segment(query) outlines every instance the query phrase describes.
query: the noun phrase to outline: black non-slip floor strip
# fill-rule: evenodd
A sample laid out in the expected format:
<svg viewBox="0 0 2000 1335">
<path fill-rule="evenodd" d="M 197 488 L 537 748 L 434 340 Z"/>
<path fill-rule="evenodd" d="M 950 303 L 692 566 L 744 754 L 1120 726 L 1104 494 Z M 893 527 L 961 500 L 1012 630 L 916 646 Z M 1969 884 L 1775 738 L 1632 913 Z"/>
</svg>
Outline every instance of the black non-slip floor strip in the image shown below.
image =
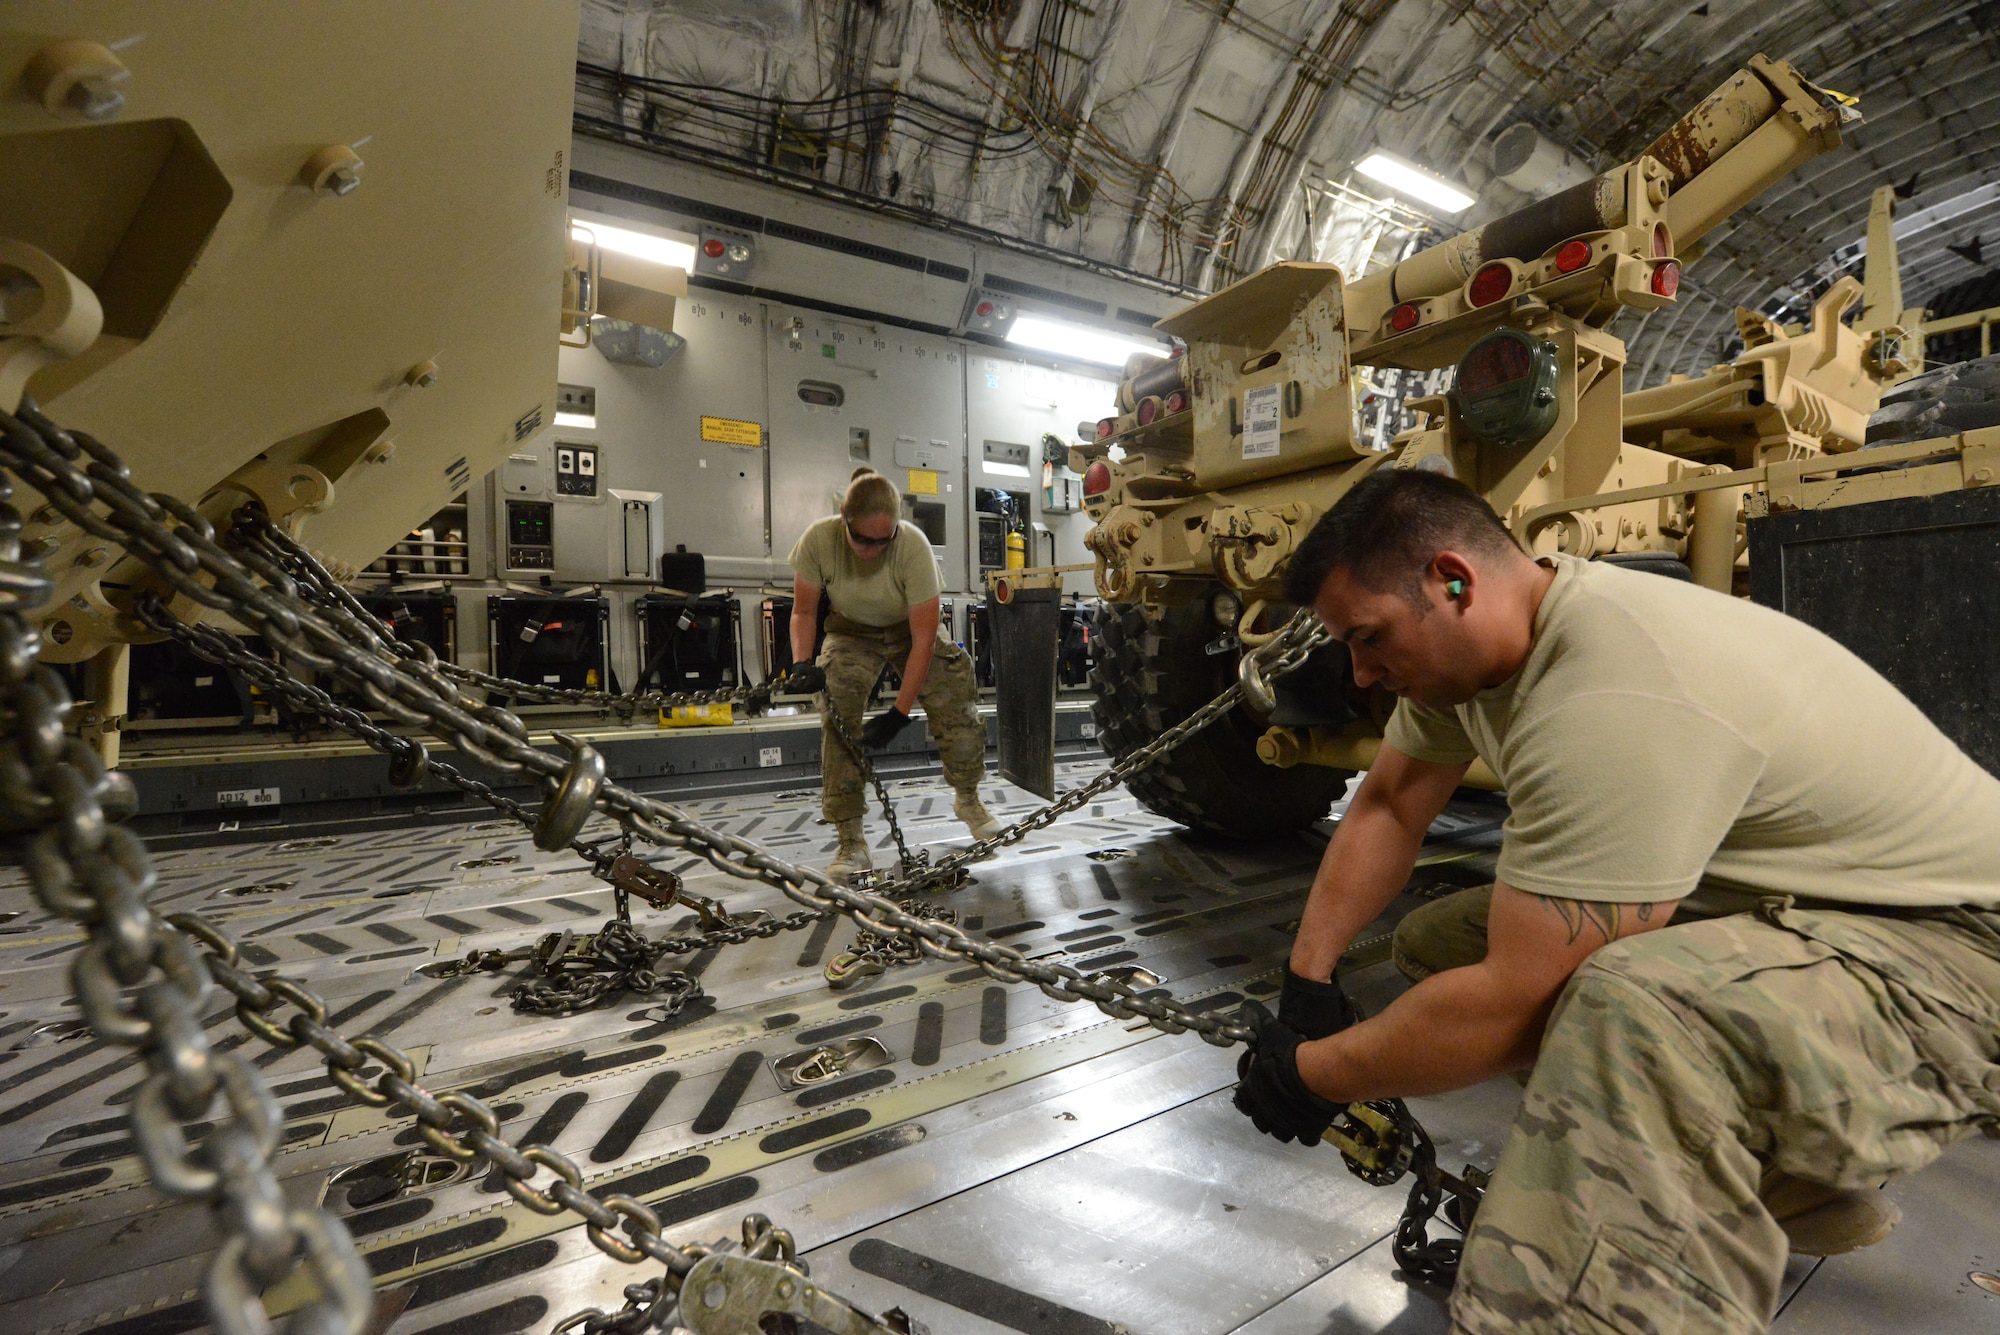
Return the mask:
<svg viewBox="0 0 2000 1335">
<path fill-rule="evenodd" d="M 895 1082 L 896 1072 L 886 1067 L 859 1073 L 826 1083 L 809 1087 L 796 1095 L 795 1102 L 802 1109 L 822 1106 Z"/>
<path fill-rule="evenodd" d="M 529 1273 L 548 1264 L 559 1252 L 559 1244 L 555 1239 L 545 1238 L 519 1245 L 427 1274 L 418 1279 L 407 1309 L 412 1310 Z"/>
<path fill-rule="evenodd" d="M 848 1261 L 858 1270 L 1025 1335 L 1127 1335 L 1124 1327 L 879 1239 L 869 1238 L 856 1243 L 849 1251 Z"/>
<path fill-rule="evenodd" d="M 1004 1042 L 1008 1031 L 1006 990 L 999 987 L 987 987 L 982 994 L 979 1037 L 983 1045 L 998 1045 Z"/>
<path fill-rule="evenodd" d="M 399 1009 L 392 1012 L 366 1030 L 363 1036 L 379 1038 L 393 1032 L 430 1009 L 464 984 L 470 975 L 463 975 L 442 981 Z"/>
<path fill-rule="evenodd" d="M 538 1324 L 550 1309 L 546 1299 L 536 1294 L 505 1302 L 478 1312 L 414 1331 L 409 1335 L 514 1335 Z"/>
<path fill-rule="evenodd" d="M 763 1053 L 756 1051 L 746 1051 L 736 1056 L 692 1123 L 693 1133 L 707 1136 L 723 1128 L 735 1110 L 763 1062 Z"/>
<path fill-rule="evenodd" d="M 863 1015 L 804 1031 L 794 1035 L 794 1041 L 802 1046 L 812 1046 L 877 1027 L 883 1023 L 880 1015 Z"/>
<path fill-rule="evenodd" d="M 911 1056 L 912 1063 L 919 1066 L 934 1066 L 940 1057 L 945 1007 L 939 1001 L 924 1002 L 920 1007 Z"/>
<path fill-rule="evenodd" d="M 812 928 L 797 960 L 797 967 L 809 968 L 820 964 L 827 946 L 840 920 L 837 915 L 830 914 Z"/>
<path fill-rule="evenodd" d="M 901 1148 L 921 1142 L 928 1132 L 921 1123 L 907 1122 L 866 1134 L 819 1152 L 813 1159 L 815 1169 L 823 1173 L 837 1172 Z"/>
<path fill-rule="evenodd" d="M 599 1163 L 614 1162 L 622 1157 L 660 1108 L 681 1077 L 677 1070 L 665 1070 L 654 1074 L 622 1110 L 591 1151 L 591 1161 Z"/>
<path fill-rule="evenodd" d="M 262 926 L 244 934 L 249 937 L 263 936 L 295 925 L 317 916 L 332 911 L 332 906 L 322 906 L 282 920 Z"/>
</svg>

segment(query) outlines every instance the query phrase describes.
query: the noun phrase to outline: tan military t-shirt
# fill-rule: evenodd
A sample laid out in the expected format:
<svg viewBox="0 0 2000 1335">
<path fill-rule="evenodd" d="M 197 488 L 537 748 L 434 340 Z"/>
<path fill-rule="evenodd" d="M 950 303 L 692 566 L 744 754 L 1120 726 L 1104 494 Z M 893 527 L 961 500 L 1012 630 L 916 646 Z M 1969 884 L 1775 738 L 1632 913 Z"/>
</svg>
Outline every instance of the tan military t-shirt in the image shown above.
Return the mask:
<svg viewBox="0 0 2000 1335">
<path fill-rule="evenodd" d="M 908 607 L 939 597 L 940 588 L 933 551 L 924 533 L 908 521 L 899 522 L 895 538 L 881 553 L 866 560 L 857 556 L 845 537 L 843 520 L 837 514 L 815 522 L 801 535 L 788 560 L 797 576 L 824 589 L 834 612 L 861 625 L 883 627 L 907 623 Z"/>
<path fill-rule="evenodd" d="M 1830 637 L 1777 611 L 1661 576 L 1558 555 L 1555 578 L 1538 611 L 1530 656 L 1517 676 L 1446 713 L 1401 700 L 1385 733 L 1389 745 L 1419 760 L 1457 764 L 1478 755 L 1498 773 L 1510 798 L 1497 877 L 1518 890 L 1548 896 L 1628 903 L 1679 899 L 1696 888 L 1893 906 L 2000 905 L 2000 781 L 1973 762 L 1883 677 Z"/>
</svg>

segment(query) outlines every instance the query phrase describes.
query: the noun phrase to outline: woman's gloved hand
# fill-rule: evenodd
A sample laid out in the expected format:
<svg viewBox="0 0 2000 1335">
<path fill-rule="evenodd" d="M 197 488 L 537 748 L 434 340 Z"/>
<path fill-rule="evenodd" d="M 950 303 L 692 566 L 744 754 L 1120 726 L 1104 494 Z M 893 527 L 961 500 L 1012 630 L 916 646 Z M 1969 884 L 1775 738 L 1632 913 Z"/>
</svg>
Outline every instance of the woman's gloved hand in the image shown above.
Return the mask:
<svg viewBox="0 0 2000 1335">
<path fill-rule="evenodd" d="M 825 670 L 815 662 L 793 663 L 780 681 L 780 689 L 789 694 L 815 694 L 826 690 Z"/>
<path fill-rule="evenodd" d="M 859 742 L 864 750 L 878 750 L 887 746 L 911 721 L 911 716 L 892 706 L 889 710 L 877 715 L 866 722 L 859 735 Z"/>
</svg>

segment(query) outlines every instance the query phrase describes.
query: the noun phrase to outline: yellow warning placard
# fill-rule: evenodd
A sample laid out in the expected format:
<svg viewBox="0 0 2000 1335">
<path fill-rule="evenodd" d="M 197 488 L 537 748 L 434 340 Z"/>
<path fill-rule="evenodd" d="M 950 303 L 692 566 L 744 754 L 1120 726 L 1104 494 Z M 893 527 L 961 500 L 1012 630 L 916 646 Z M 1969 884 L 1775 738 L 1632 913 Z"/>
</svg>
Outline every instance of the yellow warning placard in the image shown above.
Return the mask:
<svg viewBox="0 0 2000 1335">
<path fill-rule="evenodd" d="M 700 419 L 701 440 L 736 446 L 759 447 L 762 443 L 761 426 L 758 422 L 702 415 Z"/>
<path fill-rule="evenodd" d="M 917 469 L 909 469 L 908 474 L 908 485 L 906 489 L 909 494 L 935 496 L 939 494 L 939 473 L 933 470 Z"/>
</svg>

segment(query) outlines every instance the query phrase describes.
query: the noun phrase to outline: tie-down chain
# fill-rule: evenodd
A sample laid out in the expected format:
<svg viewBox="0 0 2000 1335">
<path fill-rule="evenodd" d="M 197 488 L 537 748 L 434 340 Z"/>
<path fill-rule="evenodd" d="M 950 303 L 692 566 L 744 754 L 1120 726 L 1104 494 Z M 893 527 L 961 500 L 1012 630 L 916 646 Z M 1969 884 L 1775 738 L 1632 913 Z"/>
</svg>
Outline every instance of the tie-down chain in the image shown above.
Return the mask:
<svg viewBox="0 0 2000 1335">
<path fill-rule="evenodd" d="M 579 1169 L 545 1146 L 518 1150 L 499 1136 L 491 1110 L 462 1092 L 435 1097 L 413 1084 L 409 1059 L 376 1039 L 349 1040 L 323 1027 L 324 1003 L 295 983 L 243 974 L 227 937 L 192 914 L 159 923 L 143 903 L 151 872 L 137 838 L 111 839 L 103 809 L 130 810 L 130 785 L 103 771 L 86 747 L 61 737 L 69 703 L 54 675 L 34 661 L 38 644 L 23 615 L 48 600 L 52 587 L 35 562 L 20 560 L 18 513 L 0 505 L 0 588 L 17 643 L 7 662 L 12 722 L 10 816 L 24 833 L 53 824 L 59 795 L 68 798 L 68 839 L 39 839 L 24 858 L 38 894 L 52 910 L 90 922 L 103 982 L 83 991 L 86 1014 L 106 1036 L 142 1047 L 155 1071 L 134 1107 L 134 1137 L 162 1189 L 209 1200 L 221 1210 L 226 1238 L 209 1270 L 210 1318 L 231 1335 L 263 1324 L 252 1282 L 273 1283 L 302 1259 L 314 1270 L 319 1294 L 292 1322 L 296 1332 L 355 1331 L 366 1311 L 367 1277 L 340 1223 L 321 1212 L 248 1210 L 277 1141 L 268 1093 L 256 1071 L 209 1051 L 194 1017 L 212 976 L 239 997 L 238 1016 L 264 1038 L 287 1048 L 309 1041 L 327 1057 L 330 1076 L 360 1102 L 414 1111 L 427 1142 L 458 1159 L 479 1158 L 502 1170 L 510 1193 L 534 1210 L 583 1214 L 593 1243 L 620 1260 L 661 1260 L 674 1290 L 712 1249 L 667 1244 L 650 1209 L 626 1197 L 598 1198 L 582 1188 Z M 953 923 L 915 917 L 881 893 L 843 885 L 606 780 L 601 757 L 573 738 L 569 764 L 531 746 L 519 717 L 465 697 L 426 646 L 388 647 L 368 620 L 339 603 L 314 608 L 289 572 L 251 543 L 225 551 L 205 518 L 178 499 L 140 492 L 117 456 L 87 435 L 64 433 L 25 401 L 20 416 L 0 414 L 0 462 L 34 486 L 64 518 L 137 556 L 175 593 L 231 615 L 272 644 L 281 657 L 332 677 L 399 722 L 428 729 L 496 771 L 528 774 L 550 792 L 535 826 L 537 846 L 555 850 L 571 843 L 592 811 L 601 810 L 637 839 L 694 853 L 725 873 L 770 884 L 814 911 L 836 910 L 866 929 L 913 939 L 924 952 L 975 964 L 996 980 L 1030 982 L 1059 1001 L 1089 1000 L 1108 1014 L 1225 1045 L 1250 1037 L 1246 1024 L 1191 1010 L 1168 997 L 970 936 Z M 1230 708 L 1241 698 L 1239 685 L 1081 789 L 932 869 L 952 871 L 1055 821 Z M 236 1146 L 252 1178 L 215 1168 L 191 1172 L 181 1122 L 198 1119 L 225 1089 L 238 1117 L 210 1134 Z M 1302 617 L 1256 654 L 1245 675 L 1288 670 L 1312 651 L 1320 630 Z M 1393 1135 L 1382 1145 L 1345 1141 L 1375 1166 L 1401 1157 Z M 123 1009 L 118 983 L 139 984 L 145 1016 Z M 387 1068 L 370 1089 L 355 1075 L 372 1057 Z M 288 1003 L 300 1009 L 281 1030 L 268 1013 Z M 527 1185 L 540 1166 L 557 1175 L 545 1192 Z M 187 1055 L 159 1051 L 168 1039 L 200 1050 Z M 860 1330 L 895 1329 L 856 1314 Z M 211 947 L 208 956 L 193 958 L 193 938 Z M 93 859 L 84 878 L 78 852 Z"/>
</svg>

